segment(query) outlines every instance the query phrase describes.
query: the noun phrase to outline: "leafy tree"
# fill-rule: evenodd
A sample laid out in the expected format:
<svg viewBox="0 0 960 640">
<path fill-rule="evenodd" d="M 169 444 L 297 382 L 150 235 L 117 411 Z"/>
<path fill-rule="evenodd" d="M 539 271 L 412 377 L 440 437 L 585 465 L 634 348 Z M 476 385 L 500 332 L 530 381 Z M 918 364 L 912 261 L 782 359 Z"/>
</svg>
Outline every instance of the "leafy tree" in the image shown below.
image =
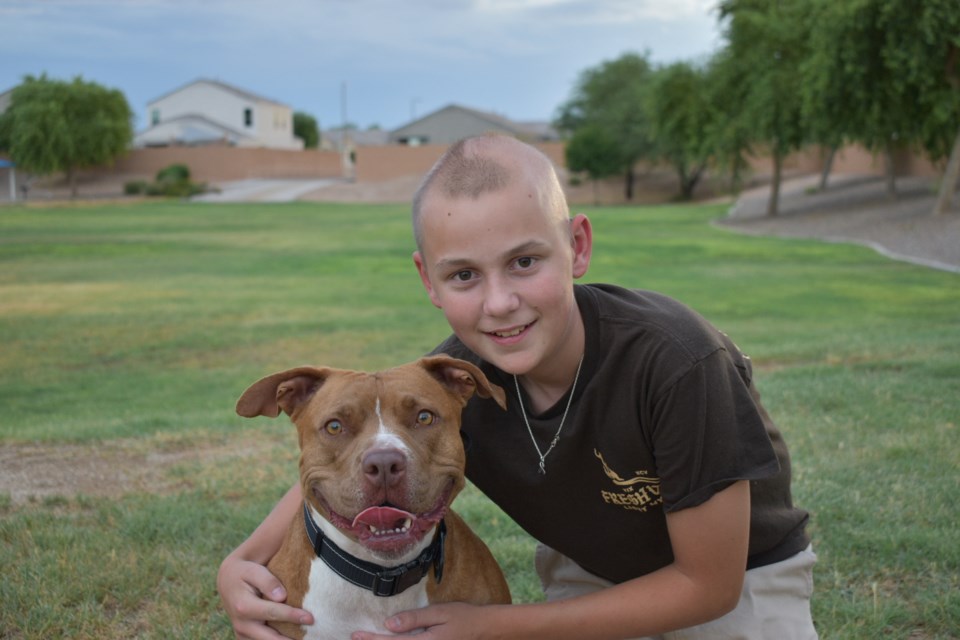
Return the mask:
<svg viewBox="0 0 960 640">
<path fill-rule="evenodd" d="M 569 140 L 565 148 L 566 161 L 568 169 L 575 172 L 586 172 L 593 182 L 594 202 L 599 203 L 597 187 L 597 181 L 614 175 L 620 172 L 625 164 L 621 156 L 622 150 L 617 139 L 609 130 L 597 125 L 587 124 L 577 130 Z"/>
<path fill-rule="evenodd" d="M 123 94 L 78 77 L 70 82 L 47 79 L 45 74 L 37 78 L 26 76 L 22 84 L 13 90 L 9 108 L 0 118 L 0 139 L 18 166 L 26 171 L 41 175 L 66 172 L 73 197 L 77 195 L 76 173 L 78 169 L 99 166 L 109 163 L 125 152 L 133 136 L 132 113 Z"/>
<path fill-rule="evenodd" d="M 913 101 L 917 109 L 914 113 L 916 128 L 909 129 L 916 135 L 916 139 L 933 161 L 949 158 L 941 181 L 940 192 L 933 213 L 944 213 L 949 207 L 960 178 L 960 4 L 953 0 L 925 0 L 921 3 L 898 0 L 886 0 L 880 4 L 882 12 L 882 23 L 889 35 L 881 55 L 893 75 L 900 79 L 903 102 Z"/>
<path fill-rule="evenodd" d="M 832 129 L 835 135 L 842 135 L 887 158 L 887 188 L 891 196 L 895 195 L 895 177 L 892 155 L 897 148 L 922 147 L 935 162 L 952 154 L 955 159 L 942 181 L 939 207 L 945 207 L 956 184 L 960 161 L 960 73 L 957 66 L 960 46 L 960 5 L 954 0 L 860 0 L 839 3 L 828 0 L 814 0 L 815 25 L 810 60 L 805 71 L 808 86 L 807 103 L 818 102 L 823 107 L 813 120 Z"/>
<path fill-rule="evenodd" d="M 849 113 L 835 113 L 842 96 L 837 93 L 842 90 L 830 75 L 834 73 L 834 66 L 840 62 L 832 56 L 835 43 L 822 41 L 825 36 L 822 22 L 832 20 L 832 4 L 815 0 L 810 2 L 811 45 L 810 54 L 801 64 L 799 81 L 801 85 L 802 104 L 802 115 L 808 127 L 810 141 L 818 143 L 828 150 L 821 172 L 819 189 L 824 190 L 827 185 L 836 150 L 848 141 L 846 118 Z"/>
<path fill-rule="evenodd" d="M 695 188 L 712 157 L 711 140 L 706 133 L 713 112 L 710 107 L 707 86 L 706 70 L 685 62 L 680 62 L 658 69 L 653 75 L 647 105 L 653 152 L 656 157 L 669 163 L 677 174 L 680 183 L 681 197 L 686 200 L 692 199 Z"/>
<path fill-rule="evenodd" d="M 616 140 L 619 151 L 616 156 L 621 160 L 620 170 L 626 174 L 625 195 L 628 200 L 632 199 L 635 176 L 634 165 L 641 159 L 650 157 L 652 152 L 648 123 L 643 106 L 651 75 L 651 67 L 647 57 L 632 53 L 628 53 L 615 60 L 603 62 L 598 66 L 582 72 L 574 88 L 571 98 L 560 107 L 554 124 L 557 128 L 571 136 L 587 125 L 607 131 L 607 137 Z"/>
<path fill-rule="evenodd" d="M 314 149 L 319 146 L 320 138 L 320 130 L 316 119 L 307 113 L 298 111 L 293 114 L 293 127 L 294 135 L 304 141 L 304 147 L 308 149 Z"/>
<path fill-rule="evenodd" d="M 707 120 L 704 131 L 705 143 L 712 152 L 712 162 L 717 168 L 727 171 L 731 177 L 733 192 L 739 192 L 743 175 L 749 166 L 745 155 L 751 152 L 754 135 L 752 124 L 744 109 L 750 90 L 749 69 L 738 65 L 738 60 L 726 49 L 722 49 L 711 58 L 706 68 L 704 92 L 710 116 Z"/>
<path fill-rule="evenodd" d="M 799 149 L 807 139 L 802 113 L 799 69 L 807 54 L 809 23 L 805 18 L 810 0 L 726 0 L 720 3 L 721 19 L 728 20 L 726 32 L 729 61 L 733 71 L 749 84 L 749 90 L 745 93 L 742 115 L 749 122 L 752 141 L 765 143 L 773 160 L 772 188 L 767 210 L 769 216 L 777 215 L 783 160 L 790 152 Z"/>
</svg>

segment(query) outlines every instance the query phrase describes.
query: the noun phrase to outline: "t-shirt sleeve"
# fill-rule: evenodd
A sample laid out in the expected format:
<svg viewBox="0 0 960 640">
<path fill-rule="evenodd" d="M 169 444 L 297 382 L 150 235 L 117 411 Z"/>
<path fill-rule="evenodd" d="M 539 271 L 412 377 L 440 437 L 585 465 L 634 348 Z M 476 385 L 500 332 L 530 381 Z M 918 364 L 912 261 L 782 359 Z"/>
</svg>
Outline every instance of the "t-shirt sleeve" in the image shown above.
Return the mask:
<svg viewBox="0 0 960 640">
<path fill-rule="evenodd" d="M 739 480 L 754 480 L 769 477 L 777 473 L 779 465 L 761 416 L 749 392 L 749 381 L 742 378 L 727 349 L 719 349 L 695 363 L 656 395 L 651 416 L 653 447 L 666 512 L 670 512 L 702 504 L 715 494 Z"/>
</svg>

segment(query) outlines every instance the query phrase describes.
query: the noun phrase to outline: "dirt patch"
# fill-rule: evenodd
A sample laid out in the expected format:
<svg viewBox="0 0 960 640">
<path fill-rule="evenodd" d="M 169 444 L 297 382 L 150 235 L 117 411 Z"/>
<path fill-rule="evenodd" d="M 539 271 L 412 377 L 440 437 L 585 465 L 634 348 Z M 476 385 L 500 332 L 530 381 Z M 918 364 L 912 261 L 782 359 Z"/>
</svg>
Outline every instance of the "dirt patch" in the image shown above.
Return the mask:
<svg viewBox="0 0 960 640">
<path fill-rule="evenodd" d="M 207 439 L 200 442 L 194 439 L 173 440 L 161 437 L 112 441 L 94 444 L 21 443 L 0 445 L 0 496 L 8 495 L 14 506 L 55 497 L 73 497 L 79 495 L 95 497 L 113 497 L 136 492 L 162 493 L 176 490 L 183 481 L 169 472 L 178 465 L 189 463 L 215 464 L 223 459 L 256 456 L 263 450 L 263 441 L 254 435 L 222 441 Z"/>
</svg>

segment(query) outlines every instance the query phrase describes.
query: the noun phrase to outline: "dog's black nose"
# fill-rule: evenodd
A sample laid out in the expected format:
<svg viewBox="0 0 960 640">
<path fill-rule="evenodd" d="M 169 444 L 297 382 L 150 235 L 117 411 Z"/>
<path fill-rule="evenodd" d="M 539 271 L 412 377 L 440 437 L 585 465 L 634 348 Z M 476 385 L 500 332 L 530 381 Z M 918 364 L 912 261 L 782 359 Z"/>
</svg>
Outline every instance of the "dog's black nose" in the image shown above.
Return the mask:
<svg viewBox="0 0 960 640">
<path fill-rule="evenodd" d="M 407 465 L 406 457 L 398 449 L 376 449 L 368 452 L 364 457 L 362 463 L 364 473 L 368 481 L 375 485 L 390 487 L 396 486 L 404 477 Z"/>
</svg>

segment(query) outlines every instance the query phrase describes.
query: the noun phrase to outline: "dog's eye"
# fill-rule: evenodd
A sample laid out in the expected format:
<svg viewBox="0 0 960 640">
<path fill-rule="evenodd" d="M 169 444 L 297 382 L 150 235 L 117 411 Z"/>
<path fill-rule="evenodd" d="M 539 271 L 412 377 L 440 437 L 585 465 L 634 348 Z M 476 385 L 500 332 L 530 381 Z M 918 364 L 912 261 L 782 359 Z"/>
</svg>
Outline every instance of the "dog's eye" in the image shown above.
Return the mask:
<svg viewBox="0 0 960 640">
<path fill-rule="evenodd" d="M 338 420 L 334 419 L 327 422 L 325 426 L 325 430 L 331 435 L 338 435 L 343 432 L 343 427 L 342 423 Z"/>
<path fill-rule="evenodd" d="M 436 419 L 435 415 L 431 411 L 423 410 L 418 413 L 417 420 L 417 424 L 420 426 L 428 426 L 433 424 Z"/>
</svg>

